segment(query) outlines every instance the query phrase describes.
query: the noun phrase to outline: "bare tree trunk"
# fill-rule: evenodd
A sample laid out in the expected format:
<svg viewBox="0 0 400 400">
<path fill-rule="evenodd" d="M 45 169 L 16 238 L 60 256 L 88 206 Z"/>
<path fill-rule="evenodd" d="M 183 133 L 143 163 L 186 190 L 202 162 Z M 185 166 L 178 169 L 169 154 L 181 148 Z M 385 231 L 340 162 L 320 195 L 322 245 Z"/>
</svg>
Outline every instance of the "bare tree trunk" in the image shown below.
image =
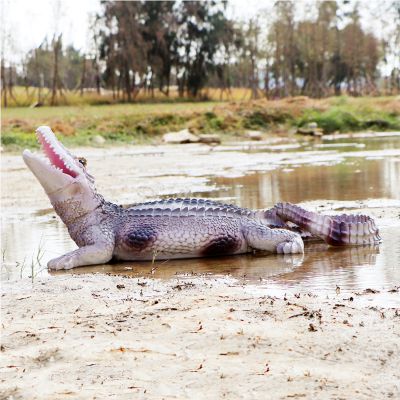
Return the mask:
<svg viewBox="0 0 400 400">
<path fill-rule="evenodd" d="M 166 96 L 169 97 L 170 91 L 170 74 L 171 74 L 169 70 L 167 77 L 167 81 L 166 85 L 167 87 L 166 92 Z"/>
<path fill-rule="evenodd" d="M 96 58 L 95 62 L 96 66 L 95 64 L 96 76 L 95 75 L 96 86 L 96 91 L 98 95 L 100 95 L 101 89 L 101 84 L 100 71 L 98 61 Z"/>
<path fill-rule="evenodd" d="M 119 74 L 118 78 L 117 89 L 117 99 L 119 100 L 121 95 L 120 95 L 122 83 L 122 74 Z"/>
<path fill-rule="evenodd" d="M 129 68 L 127 64 L 125 67 L 125 90 L 127 97 L 128 102 L 131 102 L 131 83 L 130 81 Z"/>
<path fill-rule="evenodd" d="M 8 85 L 9 97 L 14 101 L 16 105 L 19 105 L 18 102 L 13 93 L 13 85 L 14 87 L 12 71 L 13 69 L 11 63 L 8 72 L 9 77 L 8 80 Z"/>
<path fill-rule="evenodd" d="M 96 80 L 96 91 L 98 95 L 100 95 L 101 89 L 100 85 L 101 81 L 100 78 L 100 74 L 98 73 L 96 73 L 95 82 Z"/>
<path fill-rule="evenodd" d="M 61 42 L 61 35 L 56 39 L 58 40 L 54 39 L 53 43 L 54 59 L 53 73 L 52 90 L 52 94 L 50 103 L 52 106 L 55 105 L 56 101 L 57 93 L 59 85 L 59 54 Z"/>
<path fill-rule="evenodd" d="M 266 65 L 265 76 L 265 80 L 264 84 L 265 88 L 264 87 L 265 92 L 265 96 L 268 100 L 270 94 L 269 91 L 270 84 L 269 69 L 269 62 L 267 61 Z"/>
<path fill-rule="evenodd" d="M 113 69 L 112 74 L 112 78 L 111 82 L 112 90 L 112 97 L 114 101 L 116 99 L 115 86 L 115 73 Z"/>
<path fill-rule="evenodd" d="M 257 92 L 258 87 L 257 70 L 256 64 L 255 55 L 252 57 L 251 58 L 251 69 L 252 67 L 251 76 L 251 99 L 257 99 L 258 95 L 258 90 Z"/>
<path fill-rule="evenodd" d="M 152 76 L 150 82 L 150 84 L 151 96 L 153 100 L 155 97 L 155 92 L 154 87 L 153 76 Z"/>
<path fill-rule="evenodd" d="M 82 72 L 80 86 L 80 96 L 82 97 L 83 95 L 85 83 L 86 77 L 86 57 L 84 54 L 83 59 L 82 68 Z"/>
<path fill-rule="evenodd" d="M 182 76 L 181 78 L 177 79 L 178 83 L 178 96 L 181 98 L 185 97 L 184 96 L 185 85 L 186 71 L 185 71 Z"/>
<path fill-rule="evenodd" d="M 42 105 L 42 90 L 44 86 L 44 75 L 45 74 L 41 73 L 39 75 L 39 80 L 38 97 L 38 104 L 41 105 Z"/>
<path fill-rule="evenodd" d="M 8 106 L 7 91 L 7 84 L 6 80 L 5 75 L 4 58 L 2 56 L 1 63 L 1 90 L 3 97 L 3 101 L 2 105 L 6 108 Z"/>
</svg>

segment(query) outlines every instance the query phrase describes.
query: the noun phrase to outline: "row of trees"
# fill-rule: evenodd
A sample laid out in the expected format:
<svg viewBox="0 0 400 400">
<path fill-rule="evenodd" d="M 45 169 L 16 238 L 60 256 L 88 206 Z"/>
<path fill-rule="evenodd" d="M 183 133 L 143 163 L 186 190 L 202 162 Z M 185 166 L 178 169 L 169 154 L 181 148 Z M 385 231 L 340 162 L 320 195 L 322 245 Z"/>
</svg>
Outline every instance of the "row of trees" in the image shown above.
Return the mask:
<svg viewBox="0 0 400 400">
<path fill-rule="evenodd" d="M 376 93 L 378 89 L 379 65 L 385 58 L 384 45 L 372 34 L 363 30 L 357 5 L 347 13 L 342 11 L 339 3 L 333 0 L 315 3 L 316 14 L 312 19 L 296 20 L 292 1 L 276 1 L 274 8 L 275 19 L 254 18 L 245 23 L 238 23 L 226 17 L 226 2 L 188 2 L 106 2 L 102 19 L 106 28 L 100 31 L 101 45 L 101 58 L 106 64 L 105 83 L 115 91 L 123 91 L 129 101 L 141 90 L 152 90 L 156 88 L 168 95 L 171 82 L 178 86 L 180 96 L 186 95 L 196 97 L 205 85 L 214 86 L 229 91 L 231 87 L 251 87 L 253 97 L 259 96 L 262 87 L 267 97 L 282 97 L 302 94 L 317 97 L 333 94 L 338 95 L 343 91 L 354 95 Z M 392 88 L 399 90 L 400 77 L 399 70 L 393 69 Z M 400 20 L 400 5 L 393 2 L 393 12 L 397 11 Z"/>
<path fill-rule="evenodd" d="M 226 17 L 226 2 L 187 1 L 183 2 L 163 1 L 159 2 L 105 2 L 104 15 L 99 18 L 104 22 L 104 29 L 100 29 L 100 57 L 105 63 L 104 81 L 113 91 L 122 89 L 129 101 L 142 89 L 152 91 L 156 88 L 168 96 L 171 83 L 178 86 L 179 95 L 196 97 L 205 85 L 210 74 L 217 73 L 223 64 L 231 62 L 228 57 L 231 46 L 239 47 L 240 43 L 235 41 L 236 32 L 233 22 Z"/>
<path fill-rule="evenodd" d="M 278 17 L 271 27 L 268 38 L 269 46 L 265 49 L 266 65 L 267 70 L 265 87 L 267 96 L 272 91 L 275 96 L 295 95 L 301 93 L 316 97 L 320 97 L 332 93 L 339 95 L 344 88 L 350 94 L 372 93 L 377 90 L 376 83 L 379 76 L 378 65 L 381 59 L 381 46 L 376 37 L 371 33 L 366 33 L 361 27 L 359 14 L 357 8 L 353 9 L 348 18 L 347 24 L 339 30 L 339 26 L 345 16 L 341 16 L 337 2 L 326 1 L 318 4 L 317 17 L 314 21 L 306 20 L 296 23 L 292 6 L 287 2 L 279 2 L 276 8 Z"/>
<path fill-rule="evenodd" d="M 354 95 L 379 93 L 384 82 L 386 92 L 398 93 L 400 89 L 400 72 L 392 53 L 400 48 L 400 1 L 383 2 L 397 18 L 390 37 L 384 42 L 362 28 L 357 2 L 349 11 L 347 1 L 333 1 L 315 2 L 303 19 L 296 15 L 293 2 L 277 1 L 269 15 L 264 14 L 245 22 L 234 21 L 227 16 L 227 1 L 102 1 L 103 9 L 92 28 L 94 54 L 82 54 L 71 46 L 63 48 L 61 34 L 28 53 L 19 72 L 10 66 L 7 72 L 2 62 L 2 81 L 8 83 L 8 92 L 12 96 L 12 84 L 17 83 L 26 87 L 50 88 L 51 103 L 55 104 L 65 90 L 83 91 L 88 87 L 100 91 L 101 87 L 109 89 L 116 99 L 131 101 L 142 91 L 154 96 L 155 89 L 169 97 L 172 87 L 176 87 L 180 97 L 199 97 L 204 87 L 217 87 L 228 94 L 233 87 L 250 87 L 253 99 L 263 94 L 269 98 L 299 95 L 321 97 L 344 92 Z M 380 72 L 385 62 L 391 71 L 383 81 Z"/>
</svg>

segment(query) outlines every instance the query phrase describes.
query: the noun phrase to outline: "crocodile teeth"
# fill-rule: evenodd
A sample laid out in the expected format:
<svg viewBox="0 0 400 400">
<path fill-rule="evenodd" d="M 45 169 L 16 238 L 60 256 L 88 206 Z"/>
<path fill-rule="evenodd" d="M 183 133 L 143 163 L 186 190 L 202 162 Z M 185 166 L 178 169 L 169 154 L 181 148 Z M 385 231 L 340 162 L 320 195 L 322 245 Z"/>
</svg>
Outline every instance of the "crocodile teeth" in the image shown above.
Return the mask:
<svg viewBox="0 0 400 400">
<path fill-rule="evenodd" d="M 38 140 L 40 143 L 43 151 L 49 160 L 51 165 L 62 172 L 71 176 L 75 178 L 78 174 L 75 167 L 69 162 L 64 153 L 60 150 L 60 146 L 53 141 L 58 140 L 54 137 L 54 139 L 48 136 L 50 134 L 51 130 L 48 128 L 44 130 L 39 128 L 37 132 L 36 132 Z"/>
</svg>

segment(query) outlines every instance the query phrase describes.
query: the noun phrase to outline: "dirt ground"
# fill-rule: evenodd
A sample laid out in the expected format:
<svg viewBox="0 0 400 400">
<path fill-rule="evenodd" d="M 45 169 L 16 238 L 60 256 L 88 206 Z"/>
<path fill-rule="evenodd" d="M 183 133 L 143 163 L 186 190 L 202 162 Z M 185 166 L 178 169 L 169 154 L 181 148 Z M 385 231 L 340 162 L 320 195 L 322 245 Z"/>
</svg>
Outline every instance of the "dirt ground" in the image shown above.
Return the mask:
<svg viewBox="0 0 400 400">
<path fill-rule="evenodd" d="M 355 294 L 349 297 L 338 294 L 332 298 L 323 298 L 307 293 L 272 296 L 248 286 L 241 286 L 226 278 L 159 281 L 148 279 L 134 279 L 96 274 L 54 277 L 32 283 L 26 280 L 15 283 L 3 283 L 2 308 L 1 384 L 0 399 L 102 399 L 106 398 L 125 399 L 139 398 L 148 399 L 219 398 L 280 399 L 295 398 L 330 399 L 378 399 L 400 397 L 400 309 L 381 308 L 368 304 L 375 293 Z"/>
</svg>

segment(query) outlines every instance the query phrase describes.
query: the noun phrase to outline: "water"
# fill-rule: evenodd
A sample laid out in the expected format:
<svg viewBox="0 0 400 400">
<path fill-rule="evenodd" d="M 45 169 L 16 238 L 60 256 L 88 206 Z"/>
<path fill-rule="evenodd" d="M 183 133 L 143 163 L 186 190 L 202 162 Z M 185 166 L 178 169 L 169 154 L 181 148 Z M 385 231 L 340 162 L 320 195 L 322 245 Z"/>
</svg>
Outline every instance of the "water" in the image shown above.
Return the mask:
<svg viewBox="0 0 400 400">
<path fill-rule="evenodd" d="M 74 269 L 73 273 L 97 272 L 138 276 L 149 276 L 166 279 L 175 276 L 184 277 L 202 274 L 232 275 L 244 282 L 256 283 L 262 286 L 325 291 L 333 291 L 338 285 L 343 290 L 362 290 L 372 288 L 385 291 L 400 284 L 400 136 L 363 139 L 353 138 L 296 144 L 236 144 L 215 150 L 211 153 L 194 150 L 185 164 L 190 163 L 193 167 L 182 172 L 162 167 L 152 171 L 148 168 L 136 173 L 136 184 L 147 185 L 150 179 L 157 180 L 175 188 L 164 193 L 164 197 L 171 195 L 210 197 L 252 208 L 267 208 L 280 201 L 303 202 L 312 207 L 318 206 L 319 210 L 330 209 L 353 209 L 371 207 L 367 212 L 372 212 L 383 217 L 379 222 L 383 243 L 378 247 L 331 248 L 321 243 L 306 244 L 305 256 L 250 255 L 204 259 L 159 261 L 154 264 L 142 262 L 131 262 Z M 16 279 L 29 276 L 34 277 L 49 274 L 45 266 L 48 260 L 75 248 L 64 226 L 50 208 L 12 207 L 3 215 L 2 232 L 3 253 L 2 279 Z M 195 177 L 194 191 L 187 190 L 187 185 L 179 183 L 179 174 L 186 178 L 191 176 Z M 162 158 L 156 154 L 149 154 L 142 158 L 152 166 Z M 214 159 L 218 159 L 218 173 L 211 173 Z M 20 169 L 16 167 L 11 173 L 17 174 Z M 132 158 L 127 157 L 128 166 Z M 57 272 L 61 274 L 72 272 Z"/>
<path fill-rule="evenodd" d="M 400 187 L 399 183 L 400 171 L 400 164 L 398 159 L 389 157 L 381 159 L 349 158 L 330 165 L 318 165 L 312 164 L 290 165 L 274 170 L 266 172 L 252 172 L 245 176 L 233 177 L 215 177 L 210 182 L 215 185 L 217 189 L 201 194 L 204 196 L 231 199 L 243 206 L 253 208 L 263 208 L 271 206 L 280 201 L 288 201 L 294 203 L 317 200 L 352 201 L 383 198 L 388 199 L 400 199 Z"/>
</svg>

